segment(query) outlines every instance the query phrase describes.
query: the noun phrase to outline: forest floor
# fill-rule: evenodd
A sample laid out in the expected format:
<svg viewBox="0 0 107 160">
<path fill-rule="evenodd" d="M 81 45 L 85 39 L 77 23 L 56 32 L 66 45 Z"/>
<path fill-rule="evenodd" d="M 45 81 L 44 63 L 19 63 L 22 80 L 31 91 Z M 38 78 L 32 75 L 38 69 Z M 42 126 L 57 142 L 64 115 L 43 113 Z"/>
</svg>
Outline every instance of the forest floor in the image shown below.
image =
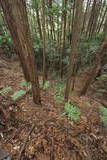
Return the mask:
<svg viewBox="0 0 107 160">
<path fill-rule="evenodd" d="M 1 151 L 4 151 L 4 155 L 8 155 L 14 160 L 20 159 L 25 160 L 107 160 L 107 129 L 103 125 L 101 121 L 99 109 L 103 105 L 103 101 L 105 105 L 107 98 L 107 94 L 106 90 L 103 94 L 96 94 L 97 87 L 101 90 L 102 83 L 95 82 L 91 87 L 89 91 L 86 96 L 79 97 L 75 96 L 71 96 L 71 101 L 77 104 L 80 109 L 82 114 L 81 118 L 78 122 L 74 122 L 68 119 L 64 114 L 64 103 L 59 103 L 54 99 L 55 91 L 55 81 L 50 81 L 51 86 L 45 90 L 41 89 L 42 106 L 38 106 L 33 103 L 32 96 L 31 92 L 29 92 L 22 98 L 17 101 L 13 101 L 10 97 L 12 93 L 6 93 L 6 95 L 0 95 L 0 156 L 3 156 Z M 0 90 L 7 86 L 10 86 L 14 92 L 25 88 L 19 85 L 24 79 L 22 71 L 20 65 L 17 61 L 9 60 L 2 57 L 0 60 Z M 81 85 L 82 82 L 80 80 L 79 83 Z"/>
</svg>

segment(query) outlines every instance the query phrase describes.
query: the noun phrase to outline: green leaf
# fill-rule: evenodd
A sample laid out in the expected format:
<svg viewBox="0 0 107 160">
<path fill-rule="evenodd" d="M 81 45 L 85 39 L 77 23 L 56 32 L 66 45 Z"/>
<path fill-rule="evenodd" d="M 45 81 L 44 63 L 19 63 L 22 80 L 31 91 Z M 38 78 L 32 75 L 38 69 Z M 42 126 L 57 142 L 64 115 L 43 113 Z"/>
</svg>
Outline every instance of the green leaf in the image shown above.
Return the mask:
<svg viewBox="0 0 107 160">
<path fill-rule="evenodd" d="M 19 99 L 27 93 L 27 91 L 23 90 L 18 90 L 20 91 L 16 91 L 11 97 L 13 101 L 15 101 Z"/>
<path fill-rule="evenodd" d="M 65 103 L 65 112 L 68 117 L 73 121 L 77 121 L 80 120 L 81 113 L 79 109 L 78 107 L 77 109 L 77 106 L 73 104 L 71 104 L 68 102 L 69 103 Z"/>
<path fill-rule="evenodd" d="M 7 88 L 2 88 L 4 89 L 0 90 L 0 94 L 2 95 L 6 94 L 10 92 L 12 92 L 12 88 L 10 87 L 5 87 Z"/>
<path fill-rule="evenodd" d="M 43 87 L 43 89 L 48 89 L 50 86 L 50 82 L 48 81 L 46 81 Z"/>
<path fill-rule="evenodd" d="M 31 90 L 32 88 L 32 86 L 30 82 L 23 81 L 19 84 L 22 85 L 20 86 L 27 87 L 27 90 Z"/>
</svg>

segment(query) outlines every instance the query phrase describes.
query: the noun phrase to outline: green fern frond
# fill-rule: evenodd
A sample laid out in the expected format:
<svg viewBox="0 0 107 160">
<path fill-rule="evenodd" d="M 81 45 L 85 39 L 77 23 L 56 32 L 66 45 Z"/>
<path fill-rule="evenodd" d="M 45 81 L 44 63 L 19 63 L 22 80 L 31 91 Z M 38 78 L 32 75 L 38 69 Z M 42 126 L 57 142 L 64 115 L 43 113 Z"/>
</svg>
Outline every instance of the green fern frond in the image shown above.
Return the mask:
<svg viewBox="0 0 107 160">
<path fill-rule="evenodd" d="M 73 104 L 71 104 L 68 102 L 69 103 L 65 103 L 65 112 L 66 114 L 71 120 L 76 121 L 80 120 L 81 114 L 80 109 L 79 111 L 79 107 L 78 109 L 77 106 Z"/>
<path fill-rule="evenodd" d="M 20 91 L 16 91 L 11 97 L 13 101 L 15 101 L 19 99 L 27 93 L 27 91 L 23 90 L 18 90 Z"/>
<path fill-rule="evenodd" d="M 12 92 L 12 88 L 10 87 L 5 87 L 7 88 L 2 88 L 4 89 L 0 90 L 0 94 L 3 95 L 7 94 L 8 93 Z"/>
</svg>

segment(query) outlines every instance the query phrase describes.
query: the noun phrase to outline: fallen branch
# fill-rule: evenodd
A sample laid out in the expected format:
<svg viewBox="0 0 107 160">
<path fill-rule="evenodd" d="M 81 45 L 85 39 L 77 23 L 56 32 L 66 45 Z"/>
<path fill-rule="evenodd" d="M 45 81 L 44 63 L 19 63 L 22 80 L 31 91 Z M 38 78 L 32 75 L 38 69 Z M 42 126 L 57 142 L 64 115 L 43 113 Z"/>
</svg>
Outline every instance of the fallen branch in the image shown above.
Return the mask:
<svg viewBox="0 0 107 160">
<path fill-rule="evenodd" d="M 28 139 L 30 135 L 34 129 L 35 128 L 35 124 L 33 124 L 26 138 L 25 139 L 21 149 L 19 153 L 18 160 L 21 160 L 21 157 L 25 149 L 27 142 Z"/>
</svg>

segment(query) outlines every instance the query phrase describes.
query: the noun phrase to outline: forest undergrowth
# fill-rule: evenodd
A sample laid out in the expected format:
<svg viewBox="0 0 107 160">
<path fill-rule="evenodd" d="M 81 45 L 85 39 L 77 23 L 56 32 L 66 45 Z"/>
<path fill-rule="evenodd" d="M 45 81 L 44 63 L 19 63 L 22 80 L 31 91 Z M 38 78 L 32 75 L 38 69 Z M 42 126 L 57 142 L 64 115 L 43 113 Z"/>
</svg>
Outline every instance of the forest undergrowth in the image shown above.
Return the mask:
<svg viewBox="0 0 107 160">
<path fill-rule="evenodd" d="M 107 160 L 107 131 L 106 127 L 107 123 L 107 111 L 105 101 L 106 95 L 103 89 L 101 76 L 98 81 L 97 79 L 92 85 L 89 89 L 86 96 L 78 97 L 72 92 L 68 103 L 64 104 L 63 99 L 63 91 L 64 85 L 53 80 L 49 80 L 45 85 L 45 88 L 41 87 L 42 106 L 41 107 L 35 104 L 32 100 L 32 94 L 30 90 L 26 89 L 26 85 L 22 71 L 19 63 L 2 57 L 0 61 L 0 147 L 6 151 L 8 151 L 4 154 L 9 156 L 7 157 L 11 159 L 36 160 L 63 160 Z M 18 99 L 12 99 L 12 95 L 21 89 L 27 92 Z M 76 84 L 81 87 L 81 82 L 78 76 Z M 41 82 L 41 77 L 39 77 L 39 81 Z M 105 84 L 107 82 L 104 78 Z M 17 93 L 21 94 L 22 92 Z M 12 66 L 16 66 L 13 68 Z"/>
</svg>

